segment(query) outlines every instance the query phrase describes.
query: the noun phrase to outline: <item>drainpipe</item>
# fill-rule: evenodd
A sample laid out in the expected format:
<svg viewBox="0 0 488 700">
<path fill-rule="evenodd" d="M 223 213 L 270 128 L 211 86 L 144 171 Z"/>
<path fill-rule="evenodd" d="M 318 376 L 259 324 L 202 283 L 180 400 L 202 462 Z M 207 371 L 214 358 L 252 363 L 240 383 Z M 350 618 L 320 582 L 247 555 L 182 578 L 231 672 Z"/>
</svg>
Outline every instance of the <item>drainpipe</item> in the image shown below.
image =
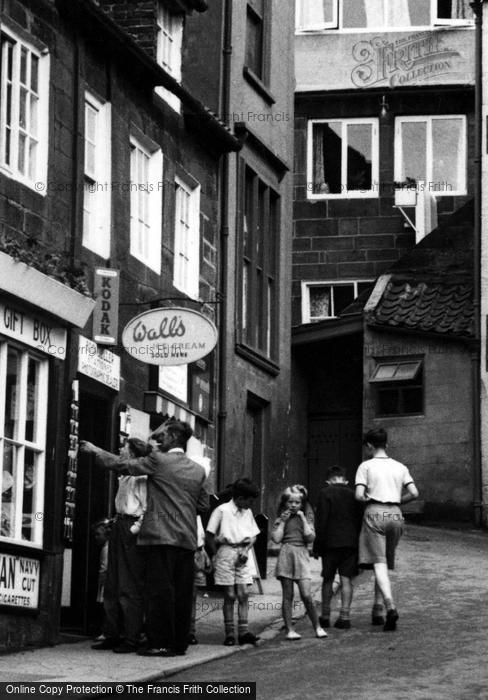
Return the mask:
<svg viewBox="0 0 488 700">
<path fill-rule="evenodd" d="M 476 526 L 480 527 L 483 523 L 482 465 L 481 446 L 481 369 L 480 365 L 481 311 L 481 224 L 482 202 L 482 22 L 483 0 L 477 0 L 471 4 L 475 17 L 475 185 L 474 208 L 474 241 L 473 245 L 474 273 L 474 297 L 473 301 L 474 319 L 474 346 L 471 354 L 472 370 L 473 404 L 472 408 L 473 420 L 473 491 L 474 521 Z"/>
<path fill-rule="evenodd" d="M 229 223 L 228 202 L 229 189 L 230 155 L 226 152 L 222 158 L 220 172 L 220 202 L 221 216 L 219 281 L 220 305 L 218 392 L 217 456 L 218 464 L 217 476 L 219 489 L 223 489 L 224 483 L 223 474 L 226 452 L 227 390 L 227 336 L 228 332 L 227 313 L 228 274 L 227 270 L 228 258 Z M 223 48 L 221 96 L 221 118 L 226 125 L 230 125 L 230 89 L 232 46 L 232 0 L 224 0 L 223 27 Z"/>
</svg>

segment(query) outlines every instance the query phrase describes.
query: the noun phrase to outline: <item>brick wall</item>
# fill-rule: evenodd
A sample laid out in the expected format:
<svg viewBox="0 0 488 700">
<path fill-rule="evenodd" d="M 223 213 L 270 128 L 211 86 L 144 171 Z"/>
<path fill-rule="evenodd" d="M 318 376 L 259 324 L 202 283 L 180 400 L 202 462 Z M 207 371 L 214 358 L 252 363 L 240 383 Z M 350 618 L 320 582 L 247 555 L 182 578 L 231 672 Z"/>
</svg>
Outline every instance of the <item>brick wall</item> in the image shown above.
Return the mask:
<svg viewBox="0 0 488 700">
<path fill-rule="evenodd" d="M 156 0 L 98 0 L 101 7 L 129 34 L 139 43 L 141 47 L 149 53 L 152 57 L 156 58 L 157 18 L 157 4 Z"/>
<path fill-rule="evenodd" d="M 393 209 L 394 153 L 394 116 L 398 115 L 468 113 L 468 194 L 473 192 L 474 133 L 473 94 L 471 90 L 464 91 L 460 88 L 459 92 L 423 92 L 419 95 L 409 94 L 386 94 L 389 110 L 387 117 L 379 120 L 380 180 L 379 197 L 369 199 L 344 199 L 312 200 L 307 198 L 307 127 L 309 119 L 365 117 L 379 117 L 381 96 L 361 93 L 352 95 L 309 98 L 302 94 L 297 97 L 295 123 L 295 173 L 293 259 L 293 325 L 301 324 L 301 281 L 310 281 L 375 278 L 385 271 L 415 244 L 415 233 L 406 223 L 398 209 Z M 437 197 L 439 224 L 473 195 L 466 197 Z"/>
</svg>

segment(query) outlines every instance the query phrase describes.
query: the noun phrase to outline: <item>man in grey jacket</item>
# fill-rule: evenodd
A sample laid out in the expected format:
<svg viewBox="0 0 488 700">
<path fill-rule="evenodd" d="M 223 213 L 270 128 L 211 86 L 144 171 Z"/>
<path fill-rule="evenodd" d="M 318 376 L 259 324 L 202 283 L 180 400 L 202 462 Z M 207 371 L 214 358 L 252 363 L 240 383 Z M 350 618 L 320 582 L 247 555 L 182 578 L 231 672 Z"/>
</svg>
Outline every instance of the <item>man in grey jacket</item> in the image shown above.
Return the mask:
<svg viewBox="0 0 488 700">
<path fill-rule="evenodd" d="M 175 420 L 169 420 L 162 424 L 150 437 L 157 442 L 157 448 L 146 457 L 131 459 L 116 456 L 84 441 L 79 442 L 82 453 L 95 455 L 97 463 L 100 467 L 135 476 L 147 475 L 147 508 L 138 538 L 138 544 L 145 548 L 146 556 L 145 608 L 148 646 L 137 653 L 147 656 L 172 656 L 185 654 L 188 643 L 192 608 L 194 553 L 197 548 L 196 515 L 208 509 L 208 495 L 204 487 L 206 476 L 204 468 L 186 456 L 185 451 L 187 443 L 192 434 L 192 428 L 186 423 Z"/>
</svg>

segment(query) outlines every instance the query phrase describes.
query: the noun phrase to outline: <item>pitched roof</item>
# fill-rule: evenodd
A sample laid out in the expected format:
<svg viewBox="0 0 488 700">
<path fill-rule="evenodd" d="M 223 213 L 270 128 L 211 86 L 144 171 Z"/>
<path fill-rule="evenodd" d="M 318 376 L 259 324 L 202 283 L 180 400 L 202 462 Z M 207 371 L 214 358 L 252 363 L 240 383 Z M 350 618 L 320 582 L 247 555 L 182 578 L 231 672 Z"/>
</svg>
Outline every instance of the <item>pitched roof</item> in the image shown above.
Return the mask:
<svg viewBox="0 0 488 700">
<path fill-rule="evenodd" d="M 384 288 L 377 302 L 365 305 L 366 320 L 370 325 L 464 338 L 474 337 L 473 280 L 473 205 L 472 200 L 457 211 L 399 260 L 390 270 L 387 279 L 383 279 Z"/>
</svg>

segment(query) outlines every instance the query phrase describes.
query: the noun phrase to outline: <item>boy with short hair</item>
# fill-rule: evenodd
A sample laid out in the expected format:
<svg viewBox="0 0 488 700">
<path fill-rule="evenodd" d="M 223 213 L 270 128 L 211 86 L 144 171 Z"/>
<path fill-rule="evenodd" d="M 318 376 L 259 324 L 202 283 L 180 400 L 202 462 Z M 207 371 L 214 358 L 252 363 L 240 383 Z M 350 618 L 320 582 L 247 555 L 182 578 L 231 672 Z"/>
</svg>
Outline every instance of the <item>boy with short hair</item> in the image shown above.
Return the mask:
<svg viewBox="0 0 488 700">
<path fill-rule="evenodd" d="M 338 570 L 341 583 L 341 604 L 340 615 L 334 626 L 340 629 L 347 629 L 351 628 L 350 617 L 350 609 L 353 593 L 352 578 L 357 575 L 358 557 L 358 543 L 361 521 L 361 512 L 352 490 L 348 488 L 348 484 L 342 467 L 335 465 L 328 470 L 326 487 L 320 491 L 316 516 L 316 538 L 314 544 L 314 554 L 322 557 L 323 572 L 322 599 L 322 614 L 319 619 L 321 627 L 330 627 L 330 606 L 333 593 L 333 586 L 335 575 Z"/>
<path fill-rule="evenodd" d="M 260 638 L 248 631 L 248 587 L 253 582 L 248 563 L 248 554 L 260 531 L 250 509 L 254 500 L 259 494 L 259 488 L 247 478 L 242 478 L 233 483 L 232 490 L 232 498 L 229 502 L 219 505 L 213 512 L 207 526 L 207 545 L 210 552 L 215 555 L 214 566 L 214 581 L 224 589 L 224 603 L 223 607 L 225 630 L 224 646 L 235 646 L 234 605 L 237 596 L 238 604 L 238 644 L 254 644 Z"/>
</svg>

